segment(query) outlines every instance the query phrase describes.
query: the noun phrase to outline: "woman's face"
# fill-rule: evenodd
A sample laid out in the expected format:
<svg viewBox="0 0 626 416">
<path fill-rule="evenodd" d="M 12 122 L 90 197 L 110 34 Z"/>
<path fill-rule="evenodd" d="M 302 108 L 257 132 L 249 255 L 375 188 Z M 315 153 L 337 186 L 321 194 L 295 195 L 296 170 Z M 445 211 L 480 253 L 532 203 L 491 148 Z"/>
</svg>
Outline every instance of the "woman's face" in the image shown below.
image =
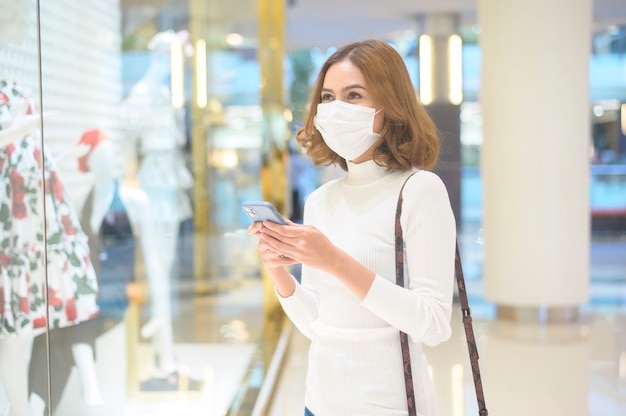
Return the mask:
<svg viewBox="0 0 626 416">
<path fill-rule="evenodd" d="M 348 60 L 344 60 L 334 64 L 329 67 L 325 76 L 321 93 L 320 102 L 325 103 L 337 100 L 343 101 L 347 103 L 373 108 L 377 111 L 382 109 L 373 98 L 369 92 L 362 73 L 353 63 Z M 374 120 L 373 131 L 378 133 L 382 130 L 383 124 L 383 113 L 381 111 L 376 114 Z"/>
</svg>

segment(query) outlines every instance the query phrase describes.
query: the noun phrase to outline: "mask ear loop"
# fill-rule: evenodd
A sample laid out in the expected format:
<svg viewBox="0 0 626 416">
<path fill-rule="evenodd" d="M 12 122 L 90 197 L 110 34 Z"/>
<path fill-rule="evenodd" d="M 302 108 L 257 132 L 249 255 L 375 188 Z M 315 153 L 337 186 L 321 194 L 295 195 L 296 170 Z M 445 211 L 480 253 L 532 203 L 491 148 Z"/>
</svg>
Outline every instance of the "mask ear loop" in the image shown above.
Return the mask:
<svg viewBox="0 0 626 416">
<path fill-rule="evenodd" d="M 374 117 L 376 117 L 381 111 L 382 113 L 383 108 L 380 109 L 376 111 L 375 110 Z M 379 134 L 381 133 L 375 132 L 373 133 Z M 384 115 L 383 113 L 383 117 L 384 119 Z M 372 130 L 373 132 L 373 129 Z"/>
</svg>

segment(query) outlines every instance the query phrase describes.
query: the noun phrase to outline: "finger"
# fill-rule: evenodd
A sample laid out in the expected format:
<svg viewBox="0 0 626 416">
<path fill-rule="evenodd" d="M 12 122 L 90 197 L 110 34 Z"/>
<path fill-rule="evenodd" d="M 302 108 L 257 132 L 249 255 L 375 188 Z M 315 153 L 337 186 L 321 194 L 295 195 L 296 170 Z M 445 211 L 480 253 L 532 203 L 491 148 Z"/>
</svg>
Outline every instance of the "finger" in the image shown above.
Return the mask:
<svg viewBox="0 0 626 416">
<path fill-rule="evenodd" d="M 266 246 L 262 251 L 261 260 L 265 267 L 273 267 L 289 265 L 294 263 L 294 260 L 284 255 L 277 252 L 270 247 Z"/>
<path fill-rule="evenodd" d="M 283 242 L 288 243 L 290 239 L 293 239 L 301 236 L 303 228 L 300 226 L 278 225 L 269 222 L 268 226 L 264 225 L 262 232 L 266 235 L 272 236 L 274 238 Z"/>
<path fill-rule="evenodd" d="M 293 247 L 288 242 L 284 241 L 285 236 L 279 234 L 275 234 L 272 230 L 268 230 L 260 234 L 260 238 L 275 252 L 279 254 L 284 254 L 289 255 Z"/>
<path fill-rule="evenodd" d="M 264 243 L 259 246 L 259 251 L 261 255 L 261 261 L 265 264 L 273 264 L 278 259 L 280 254 L 273 249 L 272 247 L 265 243 Z"/>
<path fill-rule="evenodd" d="M 288 225 L 277 224 L 275 223 L 270 221 L 267 221 L 263 222 L 263 227 L 268 230 L 271 230 L 282 235 L 289 235 L 290 231 L 290 229 L 294 226 Z"/>
<path fill-rule="evenodd" d="M 254 236 L 259 233 L 259 231 L 263 228 L 263 224 L 260 222 L 256 222 L 247 227 L 247 232 L 248 234 Z"/>
</svg>

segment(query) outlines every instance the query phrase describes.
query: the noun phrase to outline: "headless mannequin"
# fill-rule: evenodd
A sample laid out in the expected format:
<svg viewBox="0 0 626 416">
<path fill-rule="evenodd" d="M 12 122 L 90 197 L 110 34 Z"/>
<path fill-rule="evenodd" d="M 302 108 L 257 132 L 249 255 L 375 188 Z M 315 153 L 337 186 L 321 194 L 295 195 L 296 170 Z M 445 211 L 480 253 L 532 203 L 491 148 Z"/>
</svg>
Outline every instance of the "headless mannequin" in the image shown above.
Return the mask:
<svg viewBox="0 0 626 416">
<path fill-rule="evenodd" d="M 192 184 L 191 175 L 185 167 L 181 149 L 185 139 L 182 112 L 171 107 L 169 91 L 162 83 L 170 71 L 170 48 L 172 43 L 181 41 L 176 33 L 168 31 L 157 34 L 151 42 L 152 55 L 150 65 L 144 76 L 132 89 L 122 105 L 122 111 L 127 141 L 127 177 L 132 181 L 136 180 L 147 199 L 147 209 L 139 215 L 146 228 L 141 229 L 142 239 L 153 246 L 144 255 L 148 267 L 155 270 L 149 273 L 152 312 L 150 321 L 142 328 L 141 333 L 144 338 L 152 338 L 155 351 L 158 357 L 154 374 L 158 378 L 166 377 L 176 371 L 177 367 L 173 354 L 170 296 L 170 280 L 174 262 L 180 222 L 192 215 L 186 191 Z M 150 212 L 153 216 L 149 223 L 144 212 Z M 142 156 L 141 166 L 137 167 L 138 153 Z M 145 234 L 146 230 L 152 234 L 149 239 Z M 125 192 L 131 192 L 129 187 Z"/>
</svg>

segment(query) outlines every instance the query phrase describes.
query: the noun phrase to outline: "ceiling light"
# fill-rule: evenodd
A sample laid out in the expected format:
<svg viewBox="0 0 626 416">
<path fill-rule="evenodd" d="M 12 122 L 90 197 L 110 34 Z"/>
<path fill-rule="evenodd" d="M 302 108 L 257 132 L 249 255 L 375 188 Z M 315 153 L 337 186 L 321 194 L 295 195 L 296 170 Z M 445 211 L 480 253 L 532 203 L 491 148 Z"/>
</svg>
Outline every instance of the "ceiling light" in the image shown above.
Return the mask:
<svg viewBox="0 0 626 416">
<path fill-rule="evenodd" d="M 244 41 L 244 37 L 241 34 L 237 33 L 231 33 L 226 36 L 226 43 L 231 46 L 233 46 L 233 47 L 242 45 Z"/>
</svg>

